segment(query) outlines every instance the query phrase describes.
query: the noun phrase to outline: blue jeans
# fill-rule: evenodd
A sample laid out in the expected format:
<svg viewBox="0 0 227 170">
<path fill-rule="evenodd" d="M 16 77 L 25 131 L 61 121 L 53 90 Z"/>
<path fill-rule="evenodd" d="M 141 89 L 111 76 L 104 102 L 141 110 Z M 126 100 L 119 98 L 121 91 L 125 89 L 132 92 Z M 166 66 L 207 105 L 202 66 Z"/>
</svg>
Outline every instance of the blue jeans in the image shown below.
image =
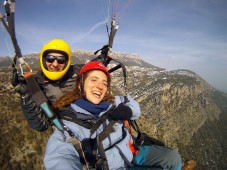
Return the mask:
<svg viewBox="0 0 227 170">
<path fill-rule="evenodd" d="M 143 170 L 147 169 L 158 170 L 181 170 L 182 165 L 182 161 L 181 157 L 177 151 L 177 150 L 161 146 L 153 145 L 149 146 L 140 146 L 140 149 L 138 154 L 136 155 L 135 160 L 136 165 L 133 167 L 127 168 L 130 170 Z"/>
</svg>

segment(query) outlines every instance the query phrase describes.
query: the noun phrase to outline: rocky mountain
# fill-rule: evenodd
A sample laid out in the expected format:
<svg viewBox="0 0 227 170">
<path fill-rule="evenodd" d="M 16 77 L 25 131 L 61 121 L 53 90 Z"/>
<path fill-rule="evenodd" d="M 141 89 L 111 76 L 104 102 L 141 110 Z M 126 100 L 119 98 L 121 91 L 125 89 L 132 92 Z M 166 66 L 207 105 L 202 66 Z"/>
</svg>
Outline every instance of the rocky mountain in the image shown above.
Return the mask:
<svg viewBox="0 0 227 170">
<path fill-rule="evenodd" d="M 150 67 L 157 70 L 164 70 L 148 63 L 142 60 L 139 56 L 140 55 L 130 54 L 124 54 L 117 52 L 115 52 L 113 53 L 114 59 L 118 60 L 127 66 L 127 65 L 131 66 L 136 65 L 134 66 L 146 67 Z M 96 55 L 95 56 L 93 51 L 78 50 L 74 50 L 72 51 L 73 61 L 71 62 L 79 64 L 84 63 L 98 56 L 99 54 L 99 53 Z M 22 57 L 24 57 L 26 62 L 33 68 L 35 68 L 39 67 L 39 53 L 30 53 L 32 54 L 27 54 Z M 8 56 L 4 56 L 0 57 L 0 70 L 10 69 L 12 65 L 12 61 L 14 60 Z"/>
<path fill-rule="evenodd" d="M 138 123 L 142 130 L 152 136 L 163 141 L 168 146 L 177 148 L 184 159 L 193 159 L 197 161 L 198 165 L 197 170 L 223 170 L 227 169 L 227 128 L 226 124 L 227 120 L 227 95 L 215 89 L 200 77 L 190 70 L 177 70 L 169 71 L 152 65 L 144 61 L 137 55 L 113 53 L 114 59 L 120 61 L 125 64 L 128 72 L 127 85 L 125 89 L 121 68 L 113 73 L 113 93 L 117 95 L 124 95 L 126 92 L 134 97 L 140 103 L 142 111 L 142 115 L 138 121 Z M 1 111 L 0 122 L 2 126 L 0 130 L 0 165 L 1 169 L 33 169 L 37 170 L 44 169 L 42 162 L 45 147 L 48 137 L 51 133 L 51 129 L 43 133 L 36 132 L 30 129 L 20 110 L 19 96 L 14 90 L 10 82 L 11 75 L 10 66 L 5 58 L 4 62 L 0 57 L 0 94 L 1 100 L 0 105 Z M 93 52 L 78 50 L 73 52 L 74 63 L 83 63 L 95 57 Z M 25 56 L 26 61 L 34 68 L 38 67 L 39 63 L 38 58 L 39 53 L 33 53 Z"/>
</svg>

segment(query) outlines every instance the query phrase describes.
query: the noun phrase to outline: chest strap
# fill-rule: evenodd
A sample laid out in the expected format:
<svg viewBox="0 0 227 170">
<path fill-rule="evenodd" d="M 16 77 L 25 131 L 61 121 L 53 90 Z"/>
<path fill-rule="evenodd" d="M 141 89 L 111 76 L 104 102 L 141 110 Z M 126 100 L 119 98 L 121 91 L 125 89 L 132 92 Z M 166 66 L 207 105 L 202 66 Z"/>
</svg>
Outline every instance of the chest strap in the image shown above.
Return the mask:
<svg viewBox="0 0 227 170">
<path fill-rule="evenodd" d="M 60 119 L 62 119 L 73 122 L 87 129 L 91 129 L 95 124 L 92 120 L 84 120 L 78 119 L 75 113 L 71 111 L 63 111 L 59 113 L 58 114 Z"/>
</svg>

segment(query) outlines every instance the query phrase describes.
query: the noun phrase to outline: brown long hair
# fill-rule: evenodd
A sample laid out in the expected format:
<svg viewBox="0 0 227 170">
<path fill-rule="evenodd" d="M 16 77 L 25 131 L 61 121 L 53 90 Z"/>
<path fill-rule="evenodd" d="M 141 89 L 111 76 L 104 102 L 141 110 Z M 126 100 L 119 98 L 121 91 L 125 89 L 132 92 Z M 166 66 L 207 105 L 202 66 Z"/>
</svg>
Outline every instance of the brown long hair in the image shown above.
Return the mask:
<svg viewBox="0 0 227 170">
<path fill-rule="evenodd" d="M 82 86 L 84 86 L 84 82 L 85 80 L 88 76 L 89 72 L 93 71 L 94 70 L 90 70 L 80 75 L 78 75 L 76 81 L 76 87 L 71 91 L 67 93 L 52 104 L 55 109 L 59 109 L 70 104 L 76 100 L 83 97 L 86 97 Z M 107 75 L 107 92 L 104 97 L 102 101 L 108 101 L 109 103 L 113 103 L 114 99 L 114 98 L 111 92 L 111 80 L 110 76 Z"/>
</svg>

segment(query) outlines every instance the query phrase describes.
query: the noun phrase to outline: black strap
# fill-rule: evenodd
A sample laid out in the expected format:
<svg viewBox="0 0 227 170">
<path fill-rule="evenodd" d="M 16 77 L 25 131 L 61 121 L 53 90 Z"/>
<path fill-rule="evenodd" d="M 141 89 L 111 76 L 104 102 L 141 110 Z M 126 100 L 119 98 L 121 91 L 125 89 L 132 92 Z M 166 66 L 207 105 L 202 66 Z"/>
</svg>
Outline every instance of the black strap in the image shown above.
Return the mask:
<svg viewBox="0 0 227 170">
<path fill-rule="evenodd" d="M 122 138 L 121 139 L 113 144 L 104 150 L 106 151 L 110 149 L 115 146 L 123 140 L 124 140 L 127 134 L 124 128 L 126 127 L 124 126 L 122 126 L 122 133 L 123 131 Z"/>
<path fill-rule="evenodd" d="M 102 142 L 99 135 L 98 137 L 97 135 L 97 145 L 98 151 L 100 155 L 100 157 L 97 157 L 97 166 L 98 168 L 102 168 L 102 166 L 104 170 L 108 170 L 109 169 L 106 157 L 104 148 Z"/>
<path fill-rule="evenodd" d="M 122 158 L 125 162 L 127 165 L 127 166 L 131 167 L 135 166 L 125 157 L 125 155 L 120 148 L 116 145 L 116 147 L 118 150 Z"/>
<path fill-rule="evenodd" d="M 102 133 L 99 134 L 99 141 L 101 141 L 101 142 L 105 139 L 112 133 L 116 130 L 113 128 L 113 127 L 116 122 L 117 121 L 112 120 L 102 132 Z"/>
<path fill-rule="evenodd" d="M 137 140 L 136 138 L 137 143 L 141 143 L 143 145 L 152 145 L 165 146 L 165 144 L 161 141 L 152 137 L 151 137 L 145 133 L 141 133 L 139 137 L 138 138 Z"/>
<path fill-rule="evenodd" d="M 139 134 L 141 134 L 142 133 L 136 121 L 137 120 L 129 120 L 130 127 L 131 125 L 135 131 Z"/>
<path fill-rule="evenodd" d="M 129 120 L 129 125 L 133 127 L 133 129 L 137 132 L 137 136 L 135 140 L 133 145 L 135 149 L 137 149 L 138 150 L 141 145 L 152 145 L 165 146 L 165 144 L 161 141 L 152 137 L 151 137 L 145 133 L 142 133 L 136 121 L 135 120 L 131 120 L 130 122 Z"/>
<path fill-rule="evenodd" d="M 108 119 L 109 115 L 110 113 L 111 115 L 113 108 L 114 110 L 116 106 L 115 105 L 111 105 L 113 106 L 105 113 L 101 116 L 91 129 L 90 131 L 91 135 L 97 130 L 100 125 Z"/>
<path fill-rule="evenodd" d="M 86 164 L 86 162 L 87 162 L 84 154 L 82 149 L 82 145 L 80 141 L 75 137 L 73 137 L 69 139 L 65 142 L 70 143 L 72 143 L 78 153 L 79 154 L 81 163 Z"/>
<path fill-rule="evenodd" d="M 113 127 L 116 122 L 117 121 L 111 121 L 107 126 L 104 131 L 101 132 L 97 137 L 97 145 L 100 156 L 103 160 L 106 160 L 105 151 L 103 146 L 102 141 L 110 135 L 110 133 L 111 133 L 115 131 L 113 128 Z"/>
<path fill-rule="evenodd" d="M 32 94 L 32 97 L 35 103 L 39 106 L 43 103 L 46 102 L 48 102 L 48 100 L 41 89 L 40 88 L 33 74 L 28 72 L 29 73 L 27 73 L 24 75 L 27 85 L 29 89 Z"/>
<path fill-rule="evenodd" d="M 95 126 L 95 123 L 91 122 L 93 121 L 87 120 L 82 120 L 77 118 L 76 114 L 73 113 L 73 114 L 70 112 L 60 112 L 59 115 L 60 118 L 65 120 L 73 122 L 85 128 L 90 129 L 94 126 Z"/>
</svg>

